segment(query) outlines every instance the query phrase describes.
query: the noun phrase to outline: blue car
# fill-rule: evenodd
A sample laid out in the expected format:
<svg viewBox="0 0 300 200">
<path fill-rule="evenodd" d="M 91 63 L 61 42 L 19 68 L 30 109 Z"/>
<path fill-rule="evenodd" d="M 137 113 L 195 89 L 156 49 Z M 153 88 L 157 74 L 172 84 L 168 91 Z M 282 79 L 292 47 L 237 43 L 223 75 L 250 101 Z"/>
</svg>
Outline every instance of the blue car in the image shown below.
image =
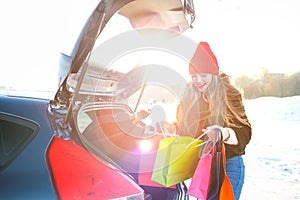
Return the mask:
<svg viewBox="0 0 300 200">
<path fill-rule="evenodd" d="M 162 127 L 162 123 L 171 124 L 175 119 L 176 106 L 178 103 L 186 81 L 184 74 L 177 70 L 181 65 L 185 65 L 196 45 L 181 34 L 190 28 L 195 16 L 192 0 L 102 0 L 89 17 L 70 55 L 62 54 L 60 62 L 60 72 L 57 92 L 48 98 L 11 94 L 0 94 L 0 199 L 137 199 L 176 199 L 175 189 L 158 186 L 140 182 L 139 178 L 142 173 L 151 171 L 151 161 L 144 161 L 150 165 L 141 171 L 141 159 L 155 153 L 158 142 L 168 130 Z"/>
</svg>

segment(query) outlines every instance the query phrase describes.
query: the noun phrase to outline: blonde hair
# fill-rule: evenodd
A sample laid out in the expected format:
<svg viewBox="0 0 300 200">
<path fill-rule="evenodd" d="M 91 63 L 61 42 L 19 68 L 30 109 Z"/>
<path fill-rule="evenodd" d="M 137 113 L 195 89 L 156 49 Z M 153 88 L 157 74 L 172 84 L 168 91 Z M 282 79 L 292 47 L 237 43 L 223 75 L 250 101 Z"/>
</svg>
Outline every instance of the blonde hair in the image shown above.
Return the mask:
<svg viewBox="0 0 300 200">
<path fill-rule="evenodd" d="M 183 130 L 183 132 L 186 132 L 190 135 L 198 134 L 201 129 L 211 125 L 215 125 L 235 127 L 239 127 L 243 125 L 250 126 L 245 111 L 243 103 L 243 99 L 241 93 L 235 86 L 230 76 L 224 73 L 220 73 L 219 75 L 212 75 L 212 80 L 208 87 L 205 91 L 201 93 L 197 92 L 197 89 L 189 89 L 182 100 L 182 102 L 177 111 L 177 118 L 180 126 Z M 192 82 L 190 86 L 194 87 Z"/>
<path fill-rule="evenodd" d="M 223 126 L 226 124 L 228 126 L 240 127 L 236 122 L 241 122 L 238 124 L 249 125 L 246 115 L 243 103 L 243 98 L 241 93 L 238 88 L 234 84 L 232 78 L 228 75 L 222 72 L 217 76 L 213 76 L 212 81 L 207 89 L 202 95 L 205 101 L 208 103 L 210 115 L 209 115 L 207 120 L 210 125 L 217 124 Z"/>
</svg>

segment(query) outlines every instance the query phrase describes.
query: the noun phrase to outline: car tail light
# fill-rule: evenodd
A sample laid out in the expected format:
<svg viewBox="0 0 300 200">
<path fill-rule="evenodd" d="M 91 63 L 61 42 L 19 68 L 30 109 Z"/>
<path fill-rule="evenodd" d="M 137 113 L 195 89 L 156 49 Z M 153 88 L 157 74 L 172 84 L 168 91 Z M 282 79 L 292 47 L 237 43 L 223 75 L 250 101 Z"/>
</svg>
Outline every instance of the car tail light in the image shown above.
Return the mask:
<svg viewBox="0 0 300 200">
<path fill-rule="evenodd" d="M 97 199 L 140 200 L 145 199 L 145 195 L 143 190 L 128 176 L 114 168 L 104 161 L 97 158 L 73 141 L 69 140 L 64 140 L 57 136 L 54 136 L 48 147 L 46 154 L 47 164 L 51 175 L 52 183 L 58 199 Z"/>
</svg>

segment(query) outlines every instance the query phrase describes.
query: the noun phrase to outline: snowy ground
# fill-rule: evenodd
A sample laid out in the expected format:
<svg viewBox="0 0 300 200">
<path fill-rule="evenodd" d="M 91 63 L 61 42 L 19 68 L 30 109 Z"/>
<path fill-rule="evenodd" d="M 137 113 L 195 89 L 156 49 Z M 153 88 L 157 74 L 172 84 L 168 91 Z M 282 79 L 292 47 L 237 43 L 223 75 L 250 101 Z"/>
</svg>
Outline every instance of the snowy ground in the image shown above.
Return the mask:
<svg viewBox="0 0 300 200">
<path fill-rule="evenodd" d="M 246 150 L 246 154 L 244 157 L 246 169 L 246 175 L 245 182 L 241 197 L 241 200 L 261 199 L 266 200 L 270 199 L 275 200 L 285 200 L 300 199 L 300 95 L 293 97 L 281 98 L 269 97 L 265 97 L 247 101 L 245 103 L 247 113 L 253 129 L 253 135 L 250 143 Z"/>
<path fill-rule="evenodd" d="M 240 200 L 300 200 L 300 96 L 282 98 L 268 97 L 264 97 L 252 100 L 245 101 L 246 112 L 252 125 L 253 132 L 252 138 L 246 149 L 246 154 L 244 157 L 246 172 L 245 182 Z"/>
</svg>

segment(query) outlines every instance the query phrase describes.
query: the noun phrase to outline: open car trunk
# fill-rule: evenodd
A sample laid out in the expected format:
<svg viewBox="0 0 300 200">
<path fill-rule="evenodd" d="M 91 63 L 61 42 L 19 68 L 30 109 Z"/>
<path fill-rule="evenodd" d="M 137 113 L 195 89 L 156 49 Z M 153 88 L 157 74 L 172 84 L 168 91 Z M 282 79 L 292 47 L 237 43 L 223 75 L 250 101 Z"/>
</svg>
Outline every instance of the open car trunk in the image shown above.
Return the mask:
<svg viewBox="0 0 300 200">
<path fill-rule="evenodd" d="M 141 155 L 152 158 L 155 154 L 159 141 L 162 137 L 162 130 L 156 125 L 166 119 L 157 119 L 164 106 L 169 110 L 174 110 L 186 80 L 173 68 L 160 65 L 160 60 L 172 61 L 181 66 L 185 65 L 196 44 L 181 36 L 181 33 L 190 28 L 195 16 L 192 0 L 102 0 L 88 19 L 68 60 L 70 61 L 68 73 L 64 78 L 54 99 L 49 105 L 52 121 L 60 122 L 56 127 L 59 138 L 75 140 L 81 146 L 97 157 L 125 174 L 138 172 Z M 140 120 L 137 113 L 143 109 L 150 112 L 151 119 Z M 152 98 L 158 99 L 165 105 L 154 105 Z M 152 61 L 156 59 L 155 63 L 140 63 L 148 59 Z M 162 48 L 161 55 L 156 56 L 155 51 Z M 62 142 L 56 138 L 57 144 L 70 145 Z M 168 112 L 172 115 L 176 116 L 174 112 Z M 59 165 L 54 167 L 60 169 Z M 126 25 L 128 29 L 123 29 Z"/>
</svg>

